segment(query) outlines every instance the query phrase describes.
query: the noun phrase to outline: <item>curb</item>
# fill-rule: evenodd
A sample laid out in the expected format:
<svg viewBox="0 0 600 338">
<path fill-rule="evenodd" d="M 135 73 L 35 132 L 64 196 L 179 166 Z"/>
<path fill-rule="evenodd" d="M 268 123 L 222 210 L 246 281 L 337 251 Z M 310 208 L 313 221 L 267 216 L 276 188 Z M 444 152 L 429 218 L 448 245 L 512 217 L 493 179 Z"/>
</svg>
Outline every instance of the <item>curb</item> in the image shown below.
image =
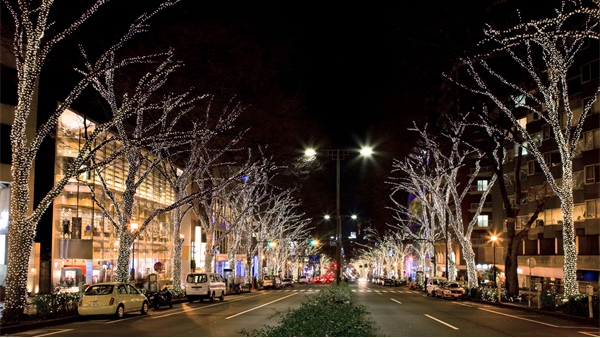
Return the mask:
<svg viewBox="0 0 600 338">
<path fill-rule="evenodd" d="M 600 327 L 600 320 L 596 318 L 588 318 L 571 315 L 560 312 L 550 311 L 540 309 L 536 308 L 519 305 L 508 303 L 491 302 L 475 299 L 470 299 L 470 301 L 478 303 L 483 304 L 491 305 L 504 308 L 518 309 L 529 312 L 536 313 L 546 316 L 555 318 L 568 320 L 575 321 L 579 323 Z"/>
</svg>

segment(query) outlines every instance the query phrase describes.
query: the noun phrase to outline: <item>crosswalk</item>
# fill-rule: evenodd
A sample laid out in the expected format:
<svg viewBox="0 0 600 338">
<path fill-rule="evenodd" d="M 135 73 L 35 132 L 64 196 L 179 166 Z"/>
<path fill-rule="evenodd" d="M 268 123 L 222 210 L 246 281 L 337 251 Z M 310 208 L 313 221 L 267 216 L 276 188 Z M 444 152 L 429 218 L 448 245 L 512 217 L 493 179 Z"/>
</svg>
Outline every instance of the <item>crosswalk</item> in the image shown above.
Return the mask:
<svg viewBox="0 0 600 338">
<path fill-rule="evenodd" d="M 373 289 L 365 288 L 363 289 L 353 289 L 352 292 L 357 293 L 380 293 L 401 294 L 424 294 L 423 291 L 413 290 L 387 290 Z M 267 292 L 296 292 L 296 291 L 308 293 L 317 292 L 323 288 L 296 289 L 289 289 L 284 289 L 274 290 L 270 290 Z"/>
</svg>

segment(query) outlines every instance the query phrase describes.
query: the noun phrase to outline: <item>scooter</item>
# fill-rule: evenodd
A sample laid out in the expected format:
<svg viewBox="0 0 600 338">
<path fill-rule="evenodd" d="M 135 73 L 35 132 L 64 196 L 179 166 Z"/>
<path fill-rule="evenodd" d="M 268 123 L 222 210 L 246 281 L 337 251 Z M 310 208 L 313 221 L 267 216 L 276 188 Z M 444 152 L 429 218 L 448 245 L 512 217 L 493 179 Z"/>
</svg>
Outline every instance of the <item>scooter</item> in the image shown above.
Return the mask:
<svg viewBox="0 0 600 338">
<path fill-rule="evenodd" d="M 148 298 L 150 305 L 151 306 L 155 309 L 159 309 L 159 308 L 164 305 L 168 305 L 171 309 L 173 307 L 172 302 L 172 295 L 169 291 L 167 287 L 166 287 L 159 291 L 155 291 L 151 292 L 148 294 Z"/>
</svg>

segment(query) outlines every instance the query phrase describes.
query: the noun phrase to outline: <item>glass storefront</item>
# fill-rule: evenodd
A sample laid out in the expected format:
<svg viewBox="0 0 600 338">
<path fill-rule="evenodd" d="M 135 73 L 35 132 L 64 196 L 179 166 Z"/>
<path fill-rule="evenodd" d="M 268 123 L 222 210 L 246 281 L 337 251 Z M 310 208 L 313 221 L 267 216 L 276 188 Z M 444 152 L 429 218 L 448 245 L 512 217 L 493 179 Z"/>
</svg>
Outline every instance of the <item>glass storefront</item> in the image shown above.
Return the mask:
<svg viewBox="0 0 600 338">
<path fill-rule="evenodd" d="M 115 208 L 103 190 L 100 177 L 93 172 L 89 172 L 72 179 L 55 201 L 53 207 L 53 242 L 52 283 L 68 286 L 82 281 L 87 284 L 115 280 L 116 268 L 119 239 L 116 231 L 109 220 L 92 200 L 92 192 L 88 185 L 92 185 L 97 198 L 110 214 L 115 217 Z M 173 247 L 172 224 L 169 214 L 163 214 L 154 219 L 140 234 L 132 246 L 130 264 L 132 279 L 141 284 L 149 273 L 159 273 L 159 279 L 170 279 Z M 80 149 L 85 134 L 83 118 L 71 111 L 67 111 L 61 116 L 57 130 L 56 144 L 55 181 L 59 180 Z M 146 220 L 153 211 L 173 203 L 173 191 L 158 172 L 152 172 L 137 190 L 133 208 L 132 228 Z M 102 176 L 120 204 L 125 185 L 127 162 L 123 158 L 119 158 L 110 165 L 102 169 Z M 116 144 L 105 146 L 95 157 L 99 160 L 109 157 L 115 150 Z M 154 267 L 157 262 L 161 263 L 162 271 L 155 271 Z M 87 133 L 95 126 L 88 121 Z"/>
</svg>

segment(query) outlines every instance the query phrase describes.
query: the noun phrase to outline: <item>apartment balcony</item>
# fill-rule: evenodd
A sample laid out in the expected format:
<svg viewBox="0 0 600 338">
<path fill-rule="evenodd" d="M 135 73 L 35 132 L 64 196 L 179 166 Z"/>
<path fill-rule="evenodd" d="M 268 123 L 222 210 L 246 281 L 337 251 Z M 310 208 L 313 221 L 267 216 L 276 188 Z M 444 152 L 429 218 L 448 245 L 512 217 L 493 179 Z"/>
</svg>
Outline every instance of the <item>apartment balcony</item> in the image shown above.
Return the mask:
<svg viewBox="0 0 600 338">
<path fill-rule="evenodd" d="M 483 205 L 481 212 L 491 212 L 492 210 L 493 203 L 491 202 L 485 202 Z M 469 210 L 469 212 L 476 212 L 479 205 L 479 203 L 470 203 Z"/>
<path fill-rule="evenodd" d="M 481 176 L 491 176 L 493 172 L 493 170 L 491 166 L 484 166 L 486 167 L 481 167 L 477 175 L 478 177 Z M 476 168 L 471 168 L 470 170 L 470 174 L 472 177 L 475 173 Z"/>
</svg>

